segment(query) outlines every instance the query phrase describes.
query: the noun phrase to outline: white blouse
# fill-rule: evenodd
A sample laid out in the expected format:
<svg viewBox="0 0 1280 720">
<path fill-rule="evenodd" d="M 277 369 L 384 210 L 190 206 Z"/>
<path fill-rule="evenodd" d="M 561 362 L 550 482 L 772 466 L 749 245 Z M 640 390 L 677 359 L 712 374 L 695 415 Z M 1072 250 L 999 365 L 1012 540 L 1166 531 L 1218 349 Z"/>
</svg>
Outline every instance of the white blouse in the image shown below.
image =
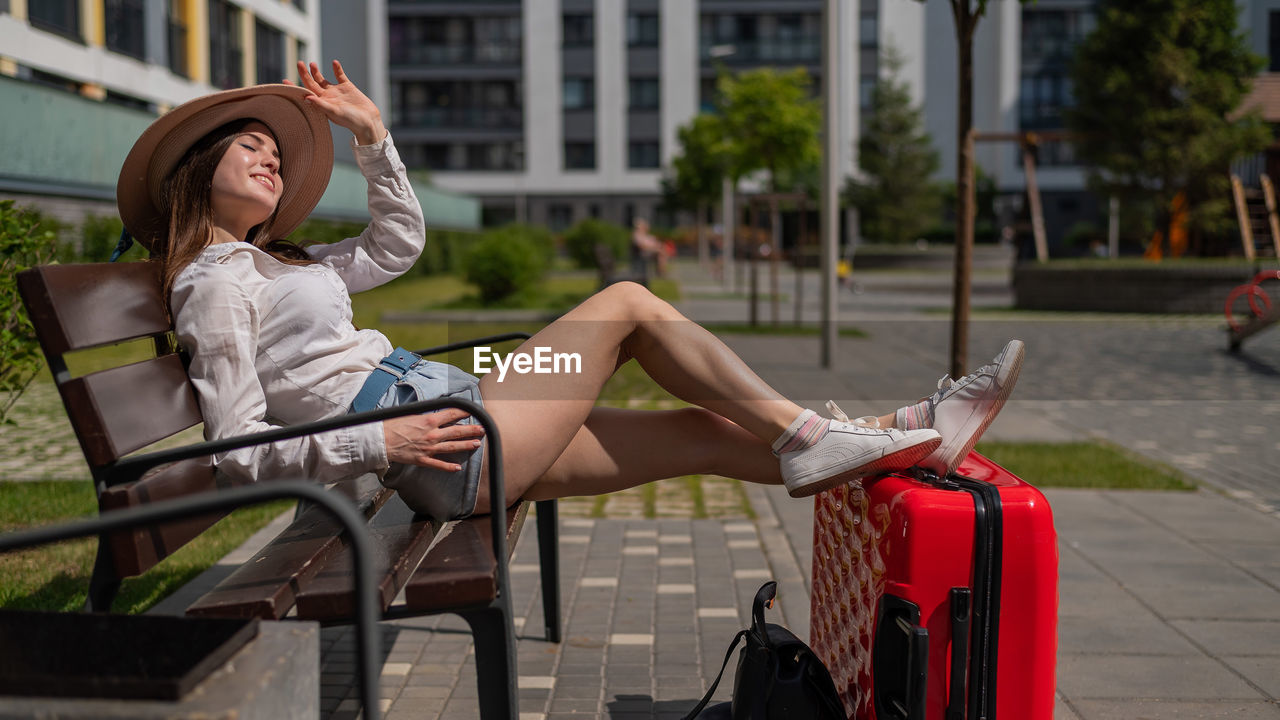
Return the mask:
<svg viewBox="0 0 1280 720">
<path fill-rule="evenodd" d="M 368 203 L 372 222 L 358 237 L 305 249 L 319 263 L 307 266 L 286 265 L 245 241 L 210 245 L 177 276 L 171 297 L 177 339 L 191 355 L 190 375 L 202 409 L 207 439 L 222 439 L 345 414 L 371 370 L 394 349 L 386 337 L 374 329 L 357 330 L 352 323 L 350 294 L 376 287 L 406 272 L 419 257 L 425 242 L 425 221 L 390 135 L 379 144 L 353 147 L 357 163 L 368 182 Z M 330 482 L 369 472 L 383 473 L 389 465 L 380 421 L 321 434 L 231 451 L 214 458 L 219 470 L 246 480 L 298 478 Z"/>
</svg>

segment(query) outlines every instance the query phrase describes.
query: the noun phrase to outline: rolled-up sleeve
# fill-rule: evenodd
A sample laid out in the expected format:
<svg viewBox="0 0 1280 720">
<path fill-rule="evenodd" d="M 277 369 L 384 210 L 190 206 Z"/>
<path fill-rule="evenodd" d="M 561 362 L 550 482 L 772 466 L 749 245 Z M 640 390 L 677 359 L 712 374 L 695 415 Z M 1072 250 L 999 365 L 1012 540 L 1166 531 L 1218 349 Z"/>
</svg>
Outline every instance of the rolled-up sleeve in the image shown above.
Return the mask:
<svg viewBox="0 0 1280 720">
<path fill-rule="evenodd" d="M 200 403 L 208 439 L 222 439 L 275 429 L 281 426 L 268 421 L 268 403 L 255 366 L 260 317 L 243 284 L 225 266 L 201 262 L 188 267 L 177 279 L 171 298 L 177 338 L 192 358 L 188 372 Z M 217 469 L 241 480 L 296 479 L 332 482 L 371 472 L 383 472 L 388 466 L 381 423 L 370 423 L 348 428 L 230 451 L 214 457 Z"/>
<path fill-rule="evenodd" d="M 356 161 L 368 183 L 368 206 L 372 221 L 359 236 L 327 245 L 311 245 L 306 250 L 313 258 L 330 266 L 337 272 L 352 293 L 360 292 L 380 285 L 404 273 L 415 263 L 425 245 L 425 221 L 421 206 L 410 185 L 405 167 L 389 135 L 379 143 L 365 146 L 353 145 Z"/>
</svg>

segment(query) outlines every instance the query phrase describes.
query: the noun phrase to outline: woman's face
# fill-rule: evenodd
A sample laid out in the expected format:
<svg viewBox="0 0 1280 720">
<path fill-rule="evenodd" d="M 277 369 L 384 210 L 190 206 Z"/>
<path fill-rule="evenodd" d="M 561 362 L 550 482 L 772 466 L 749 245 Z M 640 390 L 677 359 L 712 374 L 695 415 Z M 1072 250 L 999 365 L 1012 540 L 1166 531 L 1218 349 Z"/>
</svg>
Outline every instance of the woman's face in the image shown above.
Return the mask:
<svg viewBox="0 0 1280 720">
<path fill-rule="evenodd" d="M 283 193 L 283 183 L 280 173 L 280 158 L 275 140 L 269 129 L 263 123 L 253 122 L 244 127 L 226 151 L 216 169 L 212 180 L 211 197 L 215 223 L 231 228 L 242 228 L 244 232 L 268 219 L 274 211 Z"/>
</svg>

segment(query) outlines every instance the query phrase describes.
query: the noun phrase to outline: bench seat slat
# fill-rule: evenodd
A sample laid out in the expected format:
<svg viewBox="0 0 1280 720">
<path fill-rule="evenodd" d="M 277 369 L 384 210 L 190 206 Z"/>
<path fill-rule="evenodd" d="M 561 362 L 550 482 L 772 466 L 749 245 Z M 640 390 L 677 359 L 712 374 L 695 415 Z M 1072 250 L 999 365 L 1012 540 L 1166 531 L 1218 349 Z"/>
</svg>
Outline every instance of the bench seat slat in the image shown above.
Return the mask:
<svg viewBox="0 0 1280 720">
<path fill-rule="evenodd" d="M 255 617 L 263 619 L 281 619 L 293 607 L 298 589 L 321 568 L 325 560 L 340 549 L 341 524 L 322 508 L 312 507 L 307 509 L 283 532 L 186 610 L 188 615 L 211 617 Z M 392 491 L 383 488 L 375 476 L 365 475 L 355 481 L 339 484 L 334 490 L 349 494 L 364 517 L 371 517 L 392 496 Z"/>
<path fill-rule="evenodd" d="M 439 612 L 458 607 L 486 605 L 497 597 L 496 565 L 493 556 L 489 515 L 461 520 L 431 550 L 405 586 L 405 608 L 414 612 Z M 529 508 L 529 502 L 521 502 L 506 512 L 508 560 L 513 551 Z"/>
<path fill-rule="evenodd" d="M 396 495 L 386 503 L 368 525 L 375 570 L 382 610 L 387 608 L 426 553 L 441 524 L 416 515 Z M 344 542 L 341 548 L 326 558 L 321 568 L 301 588 L 296 597 L 297 617 L 310 620 L 332 620 L 355 616 L 353 560 L 350 544 Z"/>
</svg>

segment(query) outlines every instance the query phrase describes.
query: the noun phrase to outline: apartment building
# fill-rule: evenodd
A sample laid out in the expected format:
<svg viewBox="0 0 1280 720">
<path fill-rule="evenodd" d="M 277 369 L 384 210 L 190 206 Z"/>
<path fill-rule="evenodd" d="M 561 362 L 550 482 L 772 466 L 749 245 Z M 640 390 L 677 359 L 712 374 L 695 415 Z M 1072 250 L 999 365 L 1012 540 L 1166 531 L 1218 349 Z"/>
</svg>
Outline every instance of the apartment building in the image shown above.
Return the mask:
<svg viewBox="0 0 1280 720">
<path fill-rule="evenodd" d="M 805 66 L 813 77 L 815 93 L 821 79 L 822 0 L 492 0 L 465 4 L 432 0 L 387 0 L 391 126 L 410 166 L 426 168 L 438 185 L 481 197 L 487 222 L 521 219 L 561 228 L 588 216 L 627 224 L 636 216 L 658 216 L 661 170 L 677 152 L 676 129 L 710 104 L 717 64 L 736 70 L 762 66 Z M 849 11 L 842 22 L 842 56 L 846 67 L 858 67 L 858 16 Z M 851 170 L 856 114 L 848 113 L 842 126 L 845 165 Z M 852 104 L 858 81 L 851 76 L 846 92 Z M 874 69 L 874 49 L 861 48 Z"/>
<path fill-rule="evenodd" d="M 116 174 L 134 140 L 156 115 L 184 101 L 213 90 L 296 77 L 293 62 L 317 45 L 319 24 L 316 6 L 299 0 L 0 0 L 0 148 L 0 195 L 38 206 L 71 224 L 88 215 L 113 215 Z"/>
<path fill-rule="evenodd" d="M 821 79 L 822 0 L 491 0 L 461 3 L 438 0 L 387 0 L 390 100 L 393 126 L 413 165 L 429 169 L 437 184 L 481 196 L 489 222 L 522 218 L 560 228 L 589 215 L 621 222 L 658 213 L 660 172 L 676 152 L 675 129 L 711 104 L 716 67 L 805 66 L 818 84 Z M 855 173 L 854 148 L 862 115 L 879 76 L 881 50 L 892 45 L 906 60 L 900 74 L 910 85 L 941 158 L 940 181 L 954 178 L 957 148 L 956 123 L 957 52 L 950 3 L 933 0 L 841 0 L 838 54 L 841 67 L 839 162 L 846 176 Z M 1063 130 L 1065 110 L 1072 102 L 1068 68 L 1075 46 L 1096 23 L 1096 0 L 1042 0 L 1026 4 L 1010 0 L 989 3 L 974 40 L 974 127 L 983 132 Z M 1102 213 L 1067 142 L 1047 142 L 1037 152 L 1037 177 L 1053 242 L 1077 220 L 1097 220 Z M 996 181 L 1003 215 L 1017 214 L 1026 184 L 1020 150 L 1013 142 L 983 142 L 977 148 L 977 164 Z M 1238 1 L 1240 26 L 1258 54 L 1280 59 L 1280 0 Z"/>
<path fill-rule="evenodd" d="M 334 33 L 334 48 L 321 54 L 320 0 L 0 0 L 0 189 L 0 196 L 36 206 L 73 226 L 89 215 L 115 215 L 115 179 L 125 155 L 143 129 L 159 114 L 187 100 L 215 90 L 297 78 L 295 61 L 326 61 L 337 51 L 349 74 L 385 109 L 385 46 L 385 8 L 377 2 L 324 2 L 336 29 L 359 33 L 360 41 L 355 47 L 342 44 L 343 32 Z M 347 150 L 350 132 L 335 130 L 336 162 L 329 186 L 316 211 L 318 217 L 362 221 L 368 218 L 364 180 Z M 414 179 L 414 190 L 436 227 L 478 228 L 480 206 L 475 199 L 434 189 Z"/>
</svg>

